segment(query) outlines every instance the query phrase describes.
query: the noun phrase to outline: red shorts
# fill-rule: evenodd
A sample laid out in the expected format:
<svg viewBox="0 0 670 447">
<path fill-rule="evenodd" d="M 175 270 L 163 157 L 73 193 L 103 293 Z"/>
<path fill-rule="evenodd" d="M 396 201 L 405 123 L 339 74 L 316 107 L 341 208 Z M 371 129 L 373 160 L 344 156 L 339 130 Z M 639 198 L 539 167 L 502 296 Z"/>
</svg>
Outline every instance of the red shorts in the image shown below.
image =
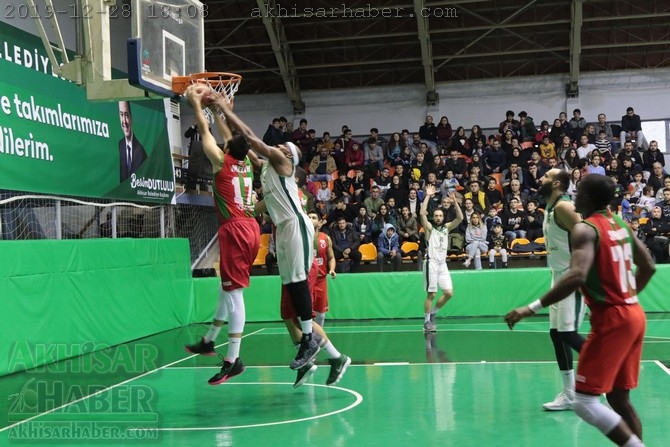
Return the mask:
<svg viewBox="0 0 670 447">
<path fill-rule="evenodd" d="M 592 307 L 590 320 L 592 329 L 580 352 L 576 380 L 576 391 L 593 395 L 608 393 L 615 389 L 629 390 L 637 387 L 638 381 L 643 340 L 646 327 L 646 317 L 643 310 L 639 304 L 608 306 L 604 305 Z"/>
<path fill-rule="evenodd" d="M 232 220 L 220 225 L 218 232 L 220 255 L 220 268 L 222 287 L 226 291 L 249 287 L 250 272 L 259 250 L 260 242 L 260 228 L 254 218 Z"/>
<path fill-rule="evenodd" d="M 286 285 L 282 285 L 281 292 L 280 311 L 282 320 L 286 320 L 291 319 L 298 322 L 296 313 L 288 289 Z M 317 279 L 318 269 L 315 258 L 308 275 L 307 281 L 312 299 L 312 303 L 314 303 L 314 296 L 315 284 Z M 312 318 L 314 318 L 314 307 L 312 313 Z"/>
<path fill-rule="evenodd" d="M 328 313 L 328 297 L 327 276 L 321 276 L 316 279 L 312 292 L 313 302 L 313 308 L 314 312 L 323 313 Z"/>
</svg>

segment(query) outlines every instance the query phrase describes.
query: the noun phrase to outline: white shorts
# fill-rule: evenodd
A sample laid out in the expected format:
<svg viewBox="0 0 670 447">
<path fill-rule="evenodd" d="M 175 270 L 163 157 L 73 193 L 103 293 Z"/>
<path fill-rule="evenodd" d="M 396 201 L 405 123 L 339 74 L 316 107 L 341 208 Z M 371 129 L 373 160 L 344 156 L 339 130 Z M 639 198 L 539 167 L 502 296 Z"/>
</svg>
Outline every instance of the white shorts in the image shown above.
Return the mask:
<svg viewBox="0 0 670 447">
<path fill-rule="evenodd" d="M 312 222 L 307 216 L 301 214 L 297 219 L 293 219 L 283 222 L 276 227 L 276 244 L 277 264 L 282 284 L 287 284 L 299 282 L 307 280 L 308 273 L 313 261 L 313 251 L 314 229 Z"/>
<path fill-rule="evenodd" d="M 577 291 L 571 294 L 566 298 L 550 306 L 549 311 L 550 329 L 555 329 L 561 332 L 567 332 L 578 331 L 584 319 L 586 308 L 581 292 Z M 552 274 L 552 287 L 563 274 Z"/>
<path fill-rule="evenodd" d="M 424 286 L 427 293 L 436 293 L 439 287 L 443 292 L 449 290 L 453 290 L 452 280 L 446 262 L 440 262 L 429 260 L 424 260 L 423 266 L 424 282 Z"/>
</svg>

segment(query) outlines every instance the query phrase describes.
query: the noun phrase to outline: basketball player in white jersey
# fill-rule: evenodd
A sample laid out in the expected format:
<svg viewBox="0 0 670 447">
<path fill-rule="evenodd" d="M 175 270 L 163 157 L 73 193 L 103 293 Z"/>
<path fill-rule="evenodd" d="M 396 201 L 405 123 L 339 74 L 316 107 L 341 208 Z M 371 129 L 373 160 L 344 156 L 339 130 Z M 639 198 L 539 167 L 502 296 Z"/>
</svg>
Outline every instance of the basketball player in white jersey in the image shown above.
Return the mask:
<svg viewBox="0 0 670 447">
<path fill-rule="evenodd" d="M 449 196 L 454 204 L 456 212 L 456 218 L 450 222 L 445 224 L 444 219 L 444 211 L 440 208 L 434 210 L 432 225 L 427 218 L 427 211 L 429 202 L 437 189 L 432 185 L 427 185 L 425 189 L 425 196 L 419 212 L 422 226 L 425 232 L 424 236 L 427 246 L 426 251 L 427 255 L 423 263 L 424 281 L 427 294 L 424 304 L 425 321 L 423 329 L 427 332 L 436 332 L 435 315 L 453 295 L 453 285 L 446 261 L 449 239 L 449 232 L 458 227 L 464 217 L 460 206 L 456 200 L 455 192 L 451 192 Z M 438 286 L 442 290 L 442 294 L 435 303 L 434 300 Z"/>
<path fill-rule="evenodd" d="M 561 169 L 551 169 L 545 173 L 538 191 L 545 199 L 547 204 L 543 226 L 543 231 L 546 242 L 548 264 L 552 273 L 552 286 L 569 270 L 571 257 L 569 240 L 570 232 L 581 219 L 567 193 L 570 181 L 569 174 Z M 543 404 L 544 409 L 548 411 L 572 410 L 575 394 L 575 380 L 572 349 L 579 353 L 585 339 L 577 333 L 584 317 L 586 307 L 578 290 L 564 300 L 550 306 L 549 310 L 550 326 L 550 334 L 564 387 L 553 401 Z"/>
<path fill-rule="evenodd" d="M 320 350 L 320 336 L 313 334 L 312 317 L 312 301 L 307 279 L 313 260 L 314 227 L 309 217 L 303 212 L 295 177 L 295 168 L 299 163 L 301 156 L 299 149 L 291 142 L 275 147 L 268 146 L 233 112 L 230 104 L 226 102 L 222 107 L 228 123 L 242 134 L 249 142 L 253 151 L 266 158 L 269 162 L 262 162 L 261 181 L 263 189 L 263 200 L 268 213 L 276 227 L 276 252 L 278 269 L 282 282 L 287 288 L 301 327 L 302 337 L 297 355 L 290 365 L 291 369 L 301 368 L 313 360 Z"/>
</svg>

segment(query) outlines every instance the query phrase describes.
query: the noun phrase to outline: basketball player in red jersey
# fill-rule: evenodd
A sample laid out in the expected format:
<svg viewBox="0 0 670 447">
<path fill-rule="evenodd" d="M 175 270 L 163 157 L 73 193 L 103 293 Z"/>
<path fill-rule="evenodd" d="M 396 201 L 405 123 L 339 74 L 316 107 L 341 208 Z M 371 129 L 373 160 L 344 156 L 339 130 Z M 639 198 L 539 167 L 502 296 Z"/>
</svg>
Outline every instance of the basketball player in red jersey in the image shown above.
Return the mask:
<svg viewBox="0 0 670 447">
<path fill-rule="evenodd" d="M 327 276 L 331 276 L 332 280 L 336 278 L 336 260 L 334 254 L 330 237 L 326 234 L 320 231 L 323 223 L 319 215 L 316 211 L 312 210 L 307 213 L 315 227 L 315 259 L 317 271 L 317 276 L 312 290 L 313 300 L 313 310 L 315 314 L 315 322 L 324 327 L 325 315 L 328 310 L 328 299 Z"/>
<path fill-rule="evenodd" d="M 220 256 L 221 286 L 219 292 L 219 299 L 213 321 L 206 335 L 196 344 L 185 347 L 188 352 L 206 355 L 215 355 L 214 344 L 224 322 L 228 320 L 228 349 L 221 365 L 221 371 L 207 381 L 211 385 L 218 385 L 243 372 L 245 368 L 239 357 L 241 338 L 245 322 L 245 307 L 243 297 L 243 289 L 249 286 L 251 267 L 259 249 L 260 241 L 260 230 L 254 215 L 252 199 L 253 191 L 253 169 L 249 154 L 249 144 L 243 136 L 233 135 L 218 113 L 213 113 L 218 130 L 225 139 L 222 151 L 209 131 L 209 127 L 202 110 L 203 95 L 209 95 L 215 104 L 223 100 L 222 96 L 210 93 L 209 88 L 201 86 L 190 86 L 185 94 L 194 110 L 196 121 L 201 132 L 201 138 L 204 152 L 212 164 L 214 177 L 214 201 L 220 225 L 218 232 Z"/>
<path fill-rule="evenodd" d="M 572 248 L 570 269 L 542 298 L 508 313 L 504 318 L 511 329 L 519 321 L 543 308 L 559 301 L 580 287 L 591 312 L 591 331 L 581 350 L 576 378 L 575 414 L 598 429 L 617 445 L 627 447 L 642 446 L 642 425 L 628 394 L 638 383 L 642 346 L 646 325 L 646 317 L 638 301 L 638 293 L 644 289 L 655 272 L 655 264 L 644 246 L 622 219 L 609 211 L 607 207 L 614 197 L 614 185 L 608 177 L 590 173 L 577 185 L 576 209 L 584 216 L 584 221 L 575 225 L 570 238 Z M 601 403 L 599 399 L 604 392 L 611 409 Z M 633 264 L 638 266 L 634 273 Z"/>
</svg>

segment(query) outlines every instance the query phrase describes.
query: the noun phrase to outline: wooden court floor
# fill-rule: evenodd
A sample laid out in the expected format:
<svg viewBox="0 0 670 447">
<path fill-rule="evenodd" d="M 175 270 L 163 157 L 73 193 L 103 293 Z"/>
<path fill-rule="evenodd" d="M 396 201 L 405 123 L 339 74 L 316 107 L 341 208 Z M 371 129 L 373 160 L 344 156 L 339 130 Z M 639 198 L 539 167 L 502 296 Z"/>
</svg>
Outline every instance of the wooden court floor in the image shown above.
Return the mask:
<svg viewBox="0 0 670 447">
<path fill-rule="evenodd" d="M 186 327 L 30 371 L 0 378 L 0 438 L 0 445 L 78 445 L 235 446 L 493 446 L 594 447 L 611 445 L 597 430 L 581 421 L 573 412 L 544 413 L 540 404 L 553 398 L 560 386 L 544 316 L 523 321 L 512 333 L 499 318 L 440 319 L 435 337 L 425 337 L 420 320 L 326 322 L 326 328 L 336 346 L 353 358 L 353 363 L 338 386 L 324 386 L 329 367 L 322 355 L 319 369 L 311 381 L 295 391 L 291 386 L 296 375 L 287 366 L 295 351 L 280 324 L 247 324 L 241 355 L 248 368 L 243 374 L 216 388 L 205 383 L 217 370 L 217 357 L 192 357 L 182 349 L 206 331 L 205 324 Z M 666 420 L 670 410 L 670 314 L 650 314 L 639 388 L 631 394 L 644 425 L 644 439 L 647 446 L 670 446 L 670 431 Z"/>
</svg>

